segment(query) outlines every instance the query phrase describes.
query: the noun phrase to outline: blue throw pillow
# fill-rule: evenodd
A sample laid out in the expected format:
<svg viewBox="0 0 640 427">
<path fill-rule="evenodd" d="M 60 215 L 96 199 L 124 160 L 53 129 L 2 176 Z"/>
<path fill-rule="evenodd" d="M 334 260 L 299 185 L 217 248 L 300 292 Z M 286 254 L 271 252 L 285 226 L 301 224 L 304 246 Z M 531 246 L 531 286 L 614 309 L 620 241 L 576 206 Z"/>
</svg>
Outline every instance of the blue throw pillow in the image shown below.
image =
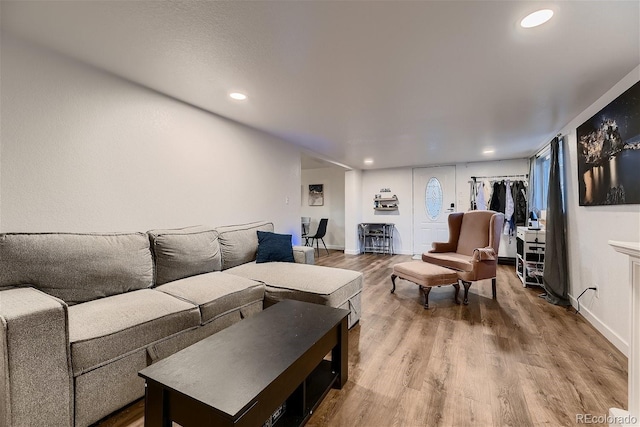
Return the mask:
<svg viewBox="0 0 640 427">
<path fill-rule="evenodd" d="M 278 234 L 270 232 L 257 231 L 258 239 L 258 245 L 256 263 L 275 262 L 294 262 L 294 259 L 292 245 L 292 236 L 288 234 Z"/>
</svg>

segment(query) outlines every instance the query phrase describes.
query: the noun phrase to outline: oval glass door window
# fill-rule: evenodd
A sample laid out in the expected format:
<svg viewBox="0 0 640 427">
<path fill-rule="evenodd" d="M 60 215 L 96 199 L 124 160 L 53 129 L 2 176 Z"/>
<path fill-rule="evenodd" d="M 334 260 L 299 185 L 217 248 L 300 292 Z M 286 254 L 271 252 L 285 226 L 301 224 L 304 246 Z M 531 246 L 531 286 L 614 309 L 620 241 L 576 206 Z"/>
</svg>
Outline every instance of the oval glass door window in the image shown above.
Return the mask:
<svg viewBox="0 0 640 427">
<path fill-rule="evenodd" d="M 428 182 L 426 187 L 425 194 L 425 204 L 427 216 L 430 220 L 436 220 L 442 212 L 443 200 L 443 193 L 441 184 L 437 178 L 431 177 Z"/>
</svg>

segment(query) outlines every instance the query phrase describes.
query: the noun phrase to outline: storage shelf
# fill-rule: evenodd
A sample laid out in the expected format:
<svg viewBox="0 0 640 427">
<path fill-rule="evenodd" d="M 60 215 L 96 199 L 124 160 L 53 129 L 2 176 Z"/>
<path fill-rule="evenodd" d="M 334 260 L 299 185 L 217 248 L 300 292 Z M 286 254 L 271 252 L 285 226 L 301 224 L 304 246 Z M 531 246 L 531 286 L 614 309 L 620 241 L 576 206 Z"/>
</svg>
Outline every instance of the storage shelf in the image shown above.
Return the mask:
<svg viewBox="0 0 640 427">
<path fill-rule="evenodd" d="M 295 427 L 304 425 L 309 419 L 336 381 L 338 376 L 332 369 L 330 361 L 323 360 L 287 401 L 285 410 L 282 416 L 272 427 Z"/>
<path fill-rule="evenodd" d="M 531 230 L 526 227 L 517 227 L 517 246 L 516 269 L 516 274 L 523 284 L 524 287 L 530 286 L 543 286 L 543 278 L 545 247 L 545 234 L 544 230 Z"/>
<path fill-rule="evenodd" d="M 374 211 L 391 211 L 398 210 L 398 199 L 395 195 L 392 197 L 376 197 L 372 200 L 374 201 L 373 207 Z"/>
<path fill-rule="evenodd" d="M 358 232 L 360 248 L 363 253 L 376 253 L 389 254 L 393 255 L 393 242 L 394 224 L 390 223 L 361 223 L 358 227 Z"/>
</svg>

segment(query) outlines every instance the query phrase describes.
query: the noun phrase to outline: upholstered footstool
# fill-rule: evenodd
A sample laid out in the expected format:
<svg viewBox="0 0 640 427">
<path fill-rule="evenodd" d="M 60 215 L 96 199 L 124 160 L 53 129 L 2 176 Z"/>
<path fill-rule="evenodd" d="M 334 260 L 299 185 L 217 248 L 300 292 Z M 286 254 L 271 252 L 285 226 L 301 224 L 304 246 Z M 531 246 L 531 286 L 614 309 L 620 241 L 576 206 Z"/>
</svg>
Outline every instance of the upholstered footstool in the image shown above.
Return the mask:
<svg viewBox="0 0 640 427">
<path fill-rule="evenodd" d="M 429 309 L 428 298 L 431 288 L 435 286 L 453 285 L 455 289 L 454 302 L 459 305 L 458 295 L 459 291 L 458 275 L 454 270 L 421 261 L 415 261 L 411 262 L 407 262 L 394 265 L 391 279 L 393 284 L 391 293 L 394 293 L 396 287 L 395 280 L 397 277 L 414 283 L 419 286 L 425 297 L 424 308 Z M 464 303 L 468 304 L 467 295 L 467 289 L 465 286 L 465 292 Z"/>
</svg>

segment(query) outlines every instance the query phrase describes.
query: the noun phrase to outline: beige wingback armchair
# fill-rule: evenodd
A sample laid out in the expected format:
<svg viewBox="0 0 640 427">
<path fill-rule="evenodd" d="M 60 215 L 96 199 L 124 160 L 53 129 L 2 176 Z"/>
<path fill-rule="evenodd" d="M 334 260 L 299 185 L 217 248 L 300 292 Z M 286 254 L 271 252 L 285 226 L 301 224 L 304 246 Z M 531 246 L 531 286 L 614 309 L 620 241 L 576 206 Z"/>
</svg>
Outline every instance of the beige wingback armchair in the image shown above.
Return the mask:
<svg viewBox="0 0 640 427">
<path fill-rule="evenodd" d="M 434 242 L 432 250 L 421 255 L 423 261 L 452 269 L 456 271 L 465 288 L 464 303 L 468 303 L 468 289 L 472 282 L 485 279 L 492 279 L 492 288 L 493 298 L 496 299 L 496 273 L 500 236 L 504 222 L 504 214 L 492 211 L 470 211 L 450 214 L 448 218 L 449 232 L 449 242 Z"/>
</svg>

